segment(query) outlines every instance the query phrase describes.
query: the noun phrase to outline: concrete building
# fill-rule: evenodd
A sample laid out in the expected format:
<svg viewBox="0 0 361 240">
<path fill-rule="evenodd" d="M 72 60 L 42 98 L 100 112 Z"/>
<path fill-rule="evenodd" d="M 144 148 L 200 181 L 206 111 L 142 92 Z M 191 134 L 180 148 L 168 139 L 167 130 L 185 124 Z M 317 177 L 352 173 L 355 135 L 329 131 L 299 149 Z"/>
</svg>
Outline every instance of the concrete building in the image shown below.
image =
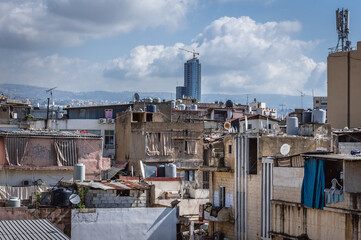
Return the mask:
<svg viewBox="0 0 361 240">
<path fill-rule="evenodd" d="M 361 42 L 358 42 L 356 50 L 345 52 L 338 52 L 329 54 L 327 61 L 327 120 L 333 128 L 339 129 L 343 129 L 344 127 L 353 128 L 361 126 L 361 109 L 359 106 L 359 94 L 361 90 L 361 82 L 358 80 L 361 73 L 361 54 Z"/>
<path fill-rule="evenodd" d="M 199 59 L 195 57 L 195 54 L 192 59 L 187 60 L 187 61 L 184 65 L 184 86 L 177 86 L 176 89 L 176 97 L 179 98 L 185 98 L 196 99 L 198 103 L 199 102 L 201 101 L 201 64 L 199 63 Z"/>
<path fill-rule="evenodd" d="M 330 150 L 330 133 L 320 140 L 319 138 L 281 135 L 281 136 L 258 133 L 240 133 L 236 134 L 230 134 L 224 137 L 224 163 L 218 163 L 205 167 L 201 168 L 210 172 L 210 197 L 211 207 L 204 206 L 204 218 L 210 220 L 210 233 L 221 232 L 225 238 L 234 239 L 270 239 L 269 233 L 271 228 L 270 201 L 272 198 L 271 192 L 272 174 L 272 164 L 269 160 L 269 156 L 291 156 L 295 154 L 322 149 Z"/>
<path fill-rule="evenodd" d="M 275 131 L 275 127 L 281 122 L 279 120 L 261 115 L 249 115 L 247 116 L 242 118 L 234 119 L 230 120 L 231 126 L 236 132 L 247 133 L 257 133 L 262 132 L 266 133 L 266 132 L 270 133 Z"/>
<path fill-rule="evenodd" d="M 129 162 L 129 169 L 133 168 L 136 176 L 141 175 L 140 166 L 140 161 L 150 166 L 156 166 L 160 164 L 172 163 L 176 164 L 177 170 L 178 177 L 184 177 L 190 174 L 195 176 L 195 180 L 197 180 L 199 185 L 202 185 L 202 178 L 196 170 L 203 162 L 203 141 L 202 139 L 204 128 L 203 122 L 198 123 L 176 122 L 171 122 L 163 113 L 145 112 L 126 112 L 118 114 L 116 125 L 116 141 L 117 143 L 116 147 L 117 161 L 122 162 Z"/>
<path fill-rule="evenodd" d="M 249 103 L 250 111 L 249 113 L 252 114 L 258 114 L 276 119 L 277 119 L 277 109 L 269 108 L 266 107 L 266 103 L 264 102 L 258 102 L 256 98 L 255 98 L 253 102 Z"/>
<path fill-rule="evenodd" d="M 316 96 L 314 97 L 313 98 L 313 107 L 314 109 L 318 108 L 320 109 L 327 110 L 327 97 L 321 96 Z"/>
<path fill-rule="evenodd" d="M 102 140 L 100 136 L 85 133 L 69 132 L 18 130 L 20 131 L 0 131 L 0 183 L 2 194 L 0 195 L 6 198 L 10 195 L 16 194 L 20 199 L 26 199 L 36 190 L 38 185 L 55 186 L 61 179 L 68 180 L 73 179 L 73 171 L 75 163 L 84 163 L 86 171 L 85 174 L 88 179 L 100 179 L 101 175 L 101 171 L 110 168 L 110 159 L 106 158 L 102 158 Z"/>
</svg>

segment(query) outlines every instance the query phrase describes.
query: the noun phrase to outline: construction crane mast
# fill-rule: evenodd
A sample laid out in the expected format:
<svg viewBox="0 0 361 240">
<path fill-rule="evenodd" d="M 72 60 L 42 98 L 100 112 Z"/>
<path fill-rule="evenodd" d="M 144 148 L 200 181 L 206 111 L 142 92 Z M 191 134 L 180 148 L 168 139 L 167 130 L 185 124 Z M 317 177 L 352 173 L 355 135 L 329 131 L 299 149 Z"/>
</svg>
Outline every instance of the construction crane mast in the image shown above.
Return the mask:
<svg viewBox="0 0 361 240">
<path fill-rule="evenodd" d="M 187 50 L 188 49 L 179 48 L 179 49 L 193 54 L 193 59 L 196 59 L 196 55 L 200 56 L 198 55 L 201 55 L 193 49 L 193 51 Z"/>
</svg>

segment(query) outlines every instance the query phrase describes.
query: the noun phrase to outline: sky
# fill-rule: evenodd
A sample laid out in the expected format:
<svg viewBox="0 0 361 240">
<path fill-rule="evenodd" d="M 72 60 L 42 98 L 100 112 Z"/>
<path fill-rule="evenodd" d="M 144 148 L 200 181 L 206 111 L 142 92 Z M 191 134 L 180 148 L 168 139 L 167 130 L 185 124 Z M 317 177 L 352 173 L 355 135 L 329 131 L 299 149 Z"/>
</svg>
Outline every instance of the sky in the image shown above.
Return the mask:
<svg viewBox="0 0 361 240">
<path fill-rule="evenodd" d="M 194 50 L 200 53 L 199 59 L 202 65 L 202 93 L 245 94 L 275 94 L 298 95 L 300 90 L 308 94 L 327 95 L 327 61 L 328 49 L 337 45 L 337 34 L 335 24 L 335 9 L 347 7 L 350 11 L 350 39 L 354 47 L 361 38 L 361 31 L 356 24 L 361 21 L 361 1 L 351 1 L 321 0 L 317 1 L 275 0 L 101 0 L 94 1 L 84 0 L 0 0 L 0 83 L 24 84 L 49 88 L 56 86 L 59 90 L 68 90 L 78 92 L 100 90 L 104 91 L 175 92 L 176 85 L 183 85 L 184 62 L 193 55 L 178 48 Z"/>
</svg>

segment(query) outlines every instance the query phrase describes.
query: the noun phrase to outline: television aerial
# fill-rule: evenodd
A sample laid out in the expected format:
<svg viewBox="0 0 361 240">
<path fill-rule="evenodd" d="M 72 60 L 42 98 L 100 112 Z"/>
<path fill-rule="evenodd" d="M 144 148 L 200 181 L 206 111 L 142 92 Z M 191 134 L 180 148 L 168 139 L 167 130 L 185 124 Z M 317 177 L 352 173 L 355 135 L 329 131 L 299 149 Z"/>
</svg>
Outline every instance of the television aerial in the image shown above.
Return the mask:
<svg viewBox="0 0 361 240">
<path fill-rule="evenodd" d="M 138 102 L 140 99 L 140 97 L 138 93 L 135 93 L 133 97 L 136 102 Z"/>
</svg>

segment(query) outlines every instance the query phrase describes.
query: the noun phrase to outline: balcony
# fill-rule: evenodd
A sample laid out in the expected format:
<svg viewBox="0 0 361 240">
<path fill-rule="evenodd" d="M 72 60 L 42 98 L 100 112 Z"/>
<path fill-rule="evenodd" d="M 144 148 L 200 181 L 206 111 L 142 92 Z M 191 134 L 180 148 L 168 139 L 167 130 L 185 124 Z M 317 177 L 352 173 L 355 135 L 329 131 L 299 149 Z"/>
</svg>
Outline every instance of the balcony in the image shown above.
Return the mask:
<svg viewBox="0 0 361 240">
<path fill-rule="evenodd" d="M 204 219 L 211 221 L 218 222 L 230 222 L 232 219 L 231 215 L 232 211 L 230 207 L 224 207 L 219 209 L 218 207 L 210 207 L 210 209 L 209 211 L 205 210 L 203 210 L 204 214 Z"/>
</svg>

